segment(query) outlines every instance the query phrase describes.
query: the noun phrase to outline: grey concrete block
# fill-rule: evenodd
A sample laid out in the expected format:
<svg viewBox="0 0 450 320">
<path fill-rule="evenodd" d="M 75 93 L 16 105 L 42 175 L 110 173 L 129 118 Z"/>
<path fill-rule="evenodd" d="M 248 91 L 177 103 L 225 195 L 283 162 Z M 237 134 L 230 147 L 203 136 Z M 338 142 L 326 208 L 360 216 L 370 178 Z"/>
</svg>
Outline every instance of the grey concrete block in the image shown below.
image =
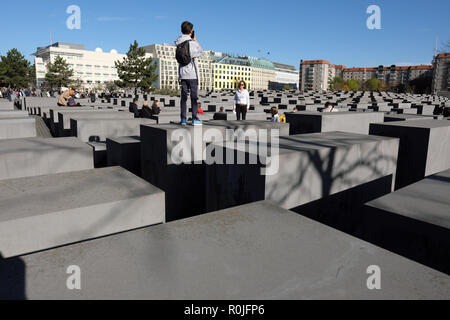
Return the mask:
<svg viewBox="0 0 450 320">
<path fill-rule="evenodd" d="M 16 139 L 0 140 L 0 176 L 0 180 L 51 174 L 56 173 L 93 169 L 92 150 L 84 143 L 75 138 L 52 138 L 48 139 L 36 138 L 25 138 L 21 139 Z"/>
<path fill-rule="evenodd" d="M 278 153 L 272 155 L 270 146 L 267 158 L 264 157 L 264 151 L 259 157 L 258 163 L 254 165 L 241 165 L 237 164 L 227 165 L 215 165 L 207 166 L 206 178 L 207 182 L 206 191 L 207 211 L 212 211 L 258 200 L 269 200 L 286 209 L 291 209 L 376 180 L 387 176 L 387 192 L 391 192 L 395 175 L 399 140 L 390 138 L 339 132 L 329 132 L 327 133 L 305 134 L 286 137 L 280 137 Z M 233 149 L 244 151 L 249 154 L 254 153 L 249 146 L 256 143 L 237 143 Z M 263 175 L 260 169 L 267 161 L 271 161 L 269 167 L 277 168 L 278 162 L 278 169 L 270 175 Z"/>
<path fill-rule="evenodd" d="M 77 137 L 84 142 L 97 141 L 106 141 L 107 138 L 125 136 L 134 136 L 139 135 L 141 124 L 154 124 L 156 120 L 146 119 L 81 119 L 71 118 L 71 129 L 72 135 Z"/>
<path fill-rule="evenodd" d="M 28 117 L 23 117 L 13 118 L 15 117 L 7 118 L 0 118 L 0 140 L 5 139 L 11 139 L 32 137 L 36 137 L 36 124 L 35 119 L 27 116 Z"/>
<path fill-rule="evenodd" d="M 165 216 L 163 192 L 120 167 L 107 168 L 14 179 L 0 181 L 0 252 L 6 258 L 30 253 L 84 240 L 164 222 Z"/>
<path fill-rule="evenodd" d="M 176 299 L 208 300 L 213 299 L 241 300 L 292 299 L 447 299 L 450 294 L 450 281 L 448 276 L 328 227 L 266 202 L 251 204 L 188 219 L 124 233 L 17 258 L 0 261 L 0 297 L 12 299 Z M 380 266 L 382 278 L 382 290 L 369 290 L 367 286 L 367 268 L 373 265 Z M 69 265 L 78 265 L 81 271 L 81 290 L 68 290 L 66 286 L 68 275 L 66 271 Z"/>
<path fill-rule="evenodd" d="M 128 137 L 124 137 L 108 138 L 106 141 L 107 158 L 107 162 L 108 166 L 120 166 L 137 175 L 141 177 L 141 146 L 140 137 L 136 136 L 130 136 Z"/>
<path fill-rule="evenodd" d="M 414 260 L 444 272 L 450 275 L 450 170 L 448 170 L 431 176 L 397 191 L 367 203 L 365 209 L 365 215 L 362 236 L 369 241 Z"/>
<path fill-rule="evenodd" d="M 57 127 L 59 136 L 70 136 L 71 132 L 70 123 L 70 119 L 115 119 L 119 118 L 124 119 L 133 119 L 134 115 L 131 112 L 115 111 L 111 109 L 104 110 L 100 110 L 80 111 L 58 111 L 58 123 Z"/>
<path fill-rule="evenodd" d="M 384 113 L 372 112 L 338 112 L 316 113 L 299 111 L 301 112 L 290 113 L 286 113 L 286 120 L 290 125 L 290 135 L 298 134 L 323 132 L 340 131 L 361 134 L 368 134 L 369 130 L 369 124 L 374 123 L 383 122 Z"/>
<path fill-rule="evenodd" d="M 400 144 L 397 169 L 396 184 L 396 190 L 418 181 L 429 175 L 437 173 L 450 168 L 450 137 L 450 122 L 443 120 L 433 120 L 412 121 L 400 121 L 381 124 L 371 124 L 370 130 L 370 134 L 379 135 L 389 137 L 396 137 L 400 139 Z"/>
<path fill-rule="evenodd" d="M 11 118 L 27 118 L 28 116 L 28 112 L 24 111 L 14 110 L 8 111 L 4 111 L 0 110 L 0 119 Z"/>
</svg>

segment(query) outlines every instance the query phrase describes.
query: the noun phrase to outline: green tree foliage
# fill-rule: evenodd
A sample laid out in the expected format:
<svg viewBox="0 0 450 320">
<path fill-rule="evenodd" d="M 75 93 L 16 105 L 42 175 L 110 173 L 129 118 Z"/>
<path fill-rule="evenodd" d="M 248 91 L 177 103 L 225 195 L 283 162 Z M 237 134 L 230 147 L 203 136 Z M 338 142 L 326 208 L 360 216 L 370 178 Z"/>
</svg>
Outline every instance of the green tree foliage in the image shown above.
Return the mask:
<svg viewBox="0 0 450 320">
<path fill-rule="evenodd" d="M 37 83 L 36 78 L 36 68 L 35 64 L 29 66 L 28 73 L 29 84 L 33 86 L 36 86 Z"/>
<path fill-rule="evenodd" d="M 49 63 L 47 67 L 48 71 L 45 76 L 45 80 L 48 85 L 49 86 L 54 89 L 64 87 L 68 87 L 72 84 L 74 80 L 72 79 L 73 71 L 68 65 L 64 58 L 57 56 L 53 63 Z"/>
<path fill-rule="evenodd" d="M 105 91 L 109 93 L 113 93 L 118 90 L 118 88 L 117 84 L 113 81 L 109 81 L 104 83 Z"/>
<path fill-rule="evenodd" d="M 156 72 L 157 65 L 152 58 L 145 58 L 146 51 L 142 48 L 140 48 L 136 40 L 131 44 L 126 57 L 121 61 L 114 62 L 118 72 L 119 80 L 115 83 L 122 88 L 134 88 L 136 95 L 138 87 L 145 92 L 149 92 L 154 82 L 158 79 L 158 75 Z"/>
<path fill-rule="evenodd" d="M 14 48 L 8 51 L 6 56 L 1 56 L 0 65 L 0 86 L 3 86 L 17 89 L 27 87 L 30 83 L 32 79 L 30 79 L 30 63 L 24 57 L 17 49 Z"/>
<path fill-rule="evenodd" d="M 375 78 L 370 78 L 372 79 L 367 80 L 365 84 L 365 86 L 366 90 L 373 91 L 379 91 L 381 88 L 381 82 L 379 79 Z"/>
<path fill-rule="evenodd" d="M 292 87 L 288 85 L 284 85 L 283 88 L 284 91 L 294 90 L 293 89 Z"/>
<path fill-rule="evenodd" d="M 347 84 L 351 91 L 358 91 L 359 89 L 359 85 L 358 80 L 354 79 L 351 79 L 347 81 Z"/>
<path fill-rule="evenodd" d="M 330 89 L 333 91 L 342 91 L 344 89 L 345 81 L 340 77 L 335 77 L 332 81 L 330 85 Z"/>
</svg>

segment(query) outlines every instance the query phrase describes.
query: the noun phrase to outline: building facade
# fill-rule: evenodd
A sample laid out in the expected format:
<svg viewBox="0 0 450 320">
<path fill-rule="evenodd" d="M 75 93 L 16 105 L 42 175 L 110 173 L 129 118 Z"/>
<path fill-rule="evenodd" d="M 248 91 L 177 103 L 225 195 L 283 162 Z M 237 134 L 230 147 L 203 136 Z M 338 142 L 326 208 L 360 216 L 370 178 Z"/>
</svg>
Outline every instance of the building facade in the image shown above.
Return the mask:
<svg viewBox="0 0 450 320">
<path fill-rule="evenodd" d="M 45 79 L 45 75 L 48 71 L 47 67 L 49 62 L 53 63 L 56 57 L 60 56 L 65 59 L 69 66 L 73 71 L 73 78 L 81 81 L 82 85 L 86 88 L 90 88 L 106 82 L 118 80 L 117 70 L 115 66 L 115 61 L 121 60 L 127 55 L 120 54 L 114 49 L 109 52 L 104 52 L 99 47 L 94 51 L 85 50 L 84 45 L 65 43 L 59 42 L 46 47 L 38 47 L 35 54 L 36 76 L 37 86 L 40 87 Z"/>
<path fill-rule="evenodd" d="M 387 85 L 391 87 L 401 84 L 405 84 L 420 77 L 432 77 L 433 66 L 429 65 L 411 66 L 398 66 L 392 65 L 389 67 L 385 67 L 381 65 L 375 68 L 354 68 L 344 69 L 343 78 L 345 80 L 355 79 L 363 82 L 373 78 L 376 78 L 383 82 Z"/>
<path fill-rule="evenodd" d="M 432 84 L 432 93 L 446 92 L 450 92 L 450 53 L 443 53 L 436 56 L 433 61 L 434 70 Z"/>
<path fill-rule="evenodd" d="M 324 91 L 329 89 L 329 85 L 336 74 L 336 69 L 328 61 L 324 60 L 310 60 L 304 61 L 302 60 L 300 64 L 299 77 L 299 90 L 304 91 L 312 90 L 315 91 Z"/>
<path fill-rule="evenodd" d="M 158 64 L 158 71 L 159 77 L 154 86 L 160 89 L 165 88 L 175 90 L 180 90 L 178 68 L 178 63 L 175 56 L 176 54 L 176 46 L 167 44 L 154 44 L 143 47 L 146 51 L 148 53 L 155 57 Z M 199 90 L 213 90 L 213 51 L 205 51 L 205 55 L 201 58 L 197 58 L 199 77 Z"/>
<path fill-rule="evenodd" d="M 221 54 L 222 53 L 216 53 L 214 57 L 213 70 L 214 76 L 213 80 L 214 84 L 214 90 L 237 89 L 238 84 L 241 80 L 245 81 L 247 85 L 247 89 L 253 90 L 252 85 L 252 79 L 251 68 L 248 60 L 244 58 L 236 58 Z"/>
<path fill-rule="evenodd" d="M 274 62 L 273 63 L 275 70 L 275 81 L 269 83 L 269 90 L 283 90 L 284 87 L 287 86 L 291 87 L 293 89 L 297 89 L 299 80 L 299 73 L 295 67 L 295 66 L 288 65 Z"/>
<path fill-rule="evenodd" d="M 252 90 L 269 90 L 269 82 L 275 82 L 275 68 L 273 63 L 265 59 L 249 57 L 248 60 L 250 66 L 251 76 L 251 86 Z"/>
<path fill-rule="evenodd" d="M 381 65 L 377 67 L 361 68 L 347 68 L 342 65 L 334 65 L 325 60 L 311 60 L 305 61 L 301 60 L 300 69 L 299 89 L 303 91 L 308 90 L 313 90 L 318 91 L 330 89 L 330 85 L 335 77 L 340 77 L 345 81 L 353 79 L 363 82 L 373 78 L 379 79 L 389 86 L 393 87 L 399 84 L 405 84 L 412 80 L 422 77 L 432 77 L 434 67 L 430 65 L 408 66 L 400 66 L 392 65 L 388 68 Z"/>
</svg>

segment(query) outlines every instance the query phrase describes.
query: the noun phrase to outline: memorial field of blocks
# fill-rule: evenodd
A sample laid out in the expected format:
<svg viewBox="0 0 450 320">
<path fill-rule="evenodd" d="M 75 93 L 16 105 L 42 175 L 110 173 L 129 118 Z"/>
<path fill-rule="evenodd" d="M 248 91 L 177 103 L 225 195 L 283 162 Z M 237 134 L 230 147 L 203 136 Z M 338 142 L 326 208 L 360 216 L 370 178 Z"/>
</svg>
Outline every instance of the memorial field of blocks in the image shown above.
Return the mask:
<svg viewBox="0 0 450 320">
<path fill-rule="evenodd" d="M 161 113 L 149 119 L 136 118 L 127 110 L 134 96 L 123 94 L 109 99 L 79 99 L 80 107 L 58 107 L 56 98 L 25 97 L 14 103 L 0 98 L 0 299 L 356 299 L 450 299 L 450 122 L 448 117 L 449 99 L 441 96 L 389 93 L 343 92 L 256 91 L 250 93 L 251 105 L 245 121 L 237 121 L 233 109 L 233 91 L 200 92 L 203 126 L 180 126 L 180 98 L 150 94 L 138 94 L 139 102 L 159 100 Z M 75 265 L 82 271 L 81 290 L 70 290 L 67 286 L 67 269 Z M 368 270 L 374 266 L 380 269 L 383 289 L 368 288 Z M 271 123 L 271 107 L 276 107 L 287 123 Z M 332 102 L 337 112 L 324 112 L 325 102 Z M 444 114 L 436 113 L 443 102 L 447 106 Z"/>
</svg>

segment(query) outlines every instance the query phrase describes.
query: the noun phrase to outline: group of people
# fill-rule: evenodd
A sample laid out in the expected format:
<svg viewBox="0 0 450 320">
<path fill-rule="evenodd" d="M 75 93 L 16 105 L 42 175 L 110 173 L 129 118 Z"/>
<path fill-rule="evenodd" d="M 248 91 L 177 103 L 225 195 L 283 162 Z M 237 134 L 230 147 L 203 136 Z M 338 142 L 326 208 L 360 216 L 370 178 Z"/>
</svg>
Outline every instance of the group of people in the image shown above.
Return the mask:
<svg viewBox="0 0 450 320">
<path fill-rule="evenodd" d="M 13 101 L 21 97 L 32 96 L 37 96 L 36 89 L 34 88 L 30 88 L 26 89 L 22 88 L 18 89 L 4 88 L 0 88 L 0 98 L 4 98 L 10 100 L 8 101 Z"/>
<path fill-rule="evenodd" d="M 144 101 L 141 109 L 139 111 L 138 104 L 138 99 L 134 99 L 132 103 L 130 104 L 129 111 L 133 113 L 135 118 L 151 118 L 154 116 L 159 114 L 161 110 L 160 111 L 159 103 L 156 99 L 153 103 L 151 107 L 149 105 L 147 101 Z"/>
</svg>

